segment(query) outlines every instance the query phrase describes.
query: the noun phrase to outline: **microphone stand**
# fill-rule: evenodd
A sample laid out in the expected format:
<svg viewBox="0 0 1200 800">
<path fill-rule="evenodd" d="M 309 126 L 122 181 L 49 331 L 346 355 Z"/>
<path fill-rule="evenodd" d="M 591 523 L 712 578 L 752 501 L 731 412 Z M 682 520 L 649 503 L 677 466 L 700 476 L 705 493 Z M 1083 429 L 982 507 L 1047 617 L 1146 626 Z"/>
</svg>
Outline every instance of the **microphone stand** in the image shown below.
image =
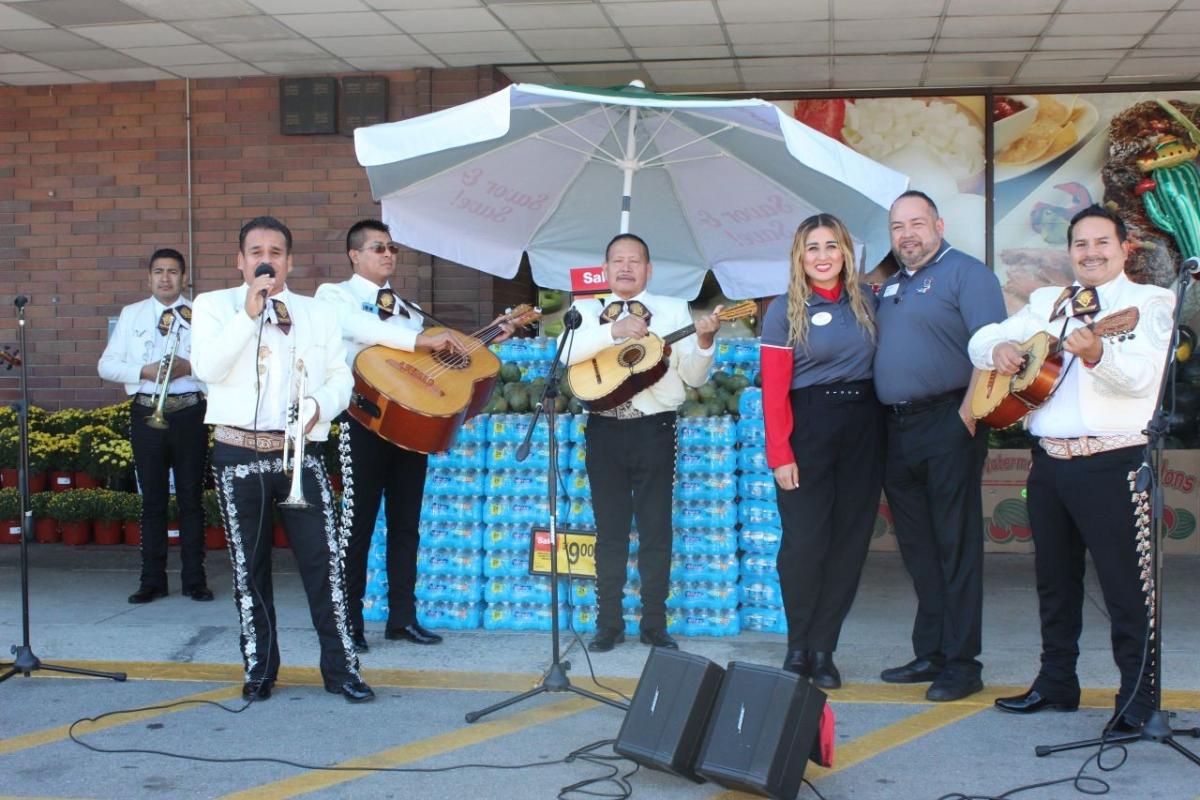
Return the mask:
<svg viewBox="0 0 1200 800">
<path fill-rule="evenodd" d="M 43 670 L 111 679 L 121 682 L 126 680 L 126 673 L 112 673 L 45 663 L 34 654 L 31 645 L 29 613 L 29 543 L 33 538 L 32 511 L 29 498 L 29 452 L 27 355 L 25 306 L 29 299 L 19 295 L 14 301 L 18 317 L 18 348 L 23 357 L 17 362 L 21 400 L 13 406 L 17 412 L 19 440 L 19 483 L 21 536 L 20 541 L 21 608 L 22 620 L 22 643 L 12 645 L 10 651 L 15 656 L 11 663 L 1 665 L 0 683 L 20 673 L 29 678 L 33 671 Z"/>
<path fill-rule="evenodd" d="M 1153 689 L 1154 709 L 1142 728 L 1128 733 L 1113 733 L 1106 728 L 1100 737 L 1055 745 L 1037 745 L 1034 752 L 1039 758 L 1057 752 L 1090 747 L 1151 741 L 1169 746 L 1199 767 L 1200 757 L 1176 741 L 1177 736 L 1200 738 L 1200 727 L 1186 728 L 1172 728 L 1170 722 L 1172 712 L 1162 709 L 1162 621 L 1163 609 L 1162 572 L 1163 561 L 1162 538 L 1165 534 L 1163 493 L 1161 475 L 1166 436 L 1169 430 L 1168 412 L 1164 407 L 1167 396 L 1174 398 L 1174 364 L 1178 331 L 1185 294 L 1194 276 L 1190 270 L 1195 259 L 1189 259 L 1182 267 L 1175 288 L 1175 304 L 1172 329 L 1175 333 L 1167 354 L 1158 389 L 1156 411 L 1145 430 L 1148 440 L 1145 446 L 1143 463 L 1136 473 L 1135 492 L 1149 491 L 1151 502 L 1149 568 L 1152 601 L 1148 628 L 1149 664 L 1144 664 L 1139 683 L 1148 679 Z"/>
<path fill-rule="evenodd" d="M 558 474 L 555 401 L 558 396 L 558 384 L 561 377 L 561 356 L 582 320 L 578 311 L 571 308 L 564 317 L 566 330 L 558 346 L 546 384 L 523 441 L 517 452 L 517 461 L 524 461 L 530 450 L 531 440 L 541 413 L 545 413 L 548 425 L 548 447 L 549 461 L 547 477 L 549 517 L 551 609 L 551 663 L 539 684 L 532 689 L 499 702 L 480 710 L 465 714 L 466 722 L 471 723 L 494 712 L 544 693 L 570 692 L 625 711 L 629 710 L 626 704 L 573 685 L 566 673 L 571 665 L 561 660 L 558 616 L 559 612 L 557 559 L 558 550 L 557 523 Z"/>
</svg>

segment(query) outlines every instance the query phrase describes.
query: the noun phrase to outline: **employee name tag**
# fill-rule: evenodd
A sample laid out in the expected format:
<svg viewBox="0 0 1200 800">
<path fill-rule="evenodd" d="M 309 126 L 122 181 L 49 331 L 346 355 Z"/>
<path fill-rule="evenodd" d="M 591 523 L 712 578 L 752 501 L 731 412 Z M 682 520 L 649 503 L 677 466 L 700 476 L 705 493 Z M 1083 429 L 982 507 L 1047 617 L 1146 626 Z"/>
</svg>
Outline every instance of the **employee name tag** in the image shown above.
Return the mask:
<svg viewBox="0 0 1200 800">
<path fill-rule="evenodd" d="M 361 307 L 362 310 L 375 314 L 379 314 L 379 309 L 377 305 L 366 302 L 362 302 Z"/>
<path fill-rule="evenodd" d="M 893 296 L 897 293 L 899 286 L 898 284 L 891 284 L 885 288 L 882 294 L 883 297 L 889 297 Z"/>
</svg>

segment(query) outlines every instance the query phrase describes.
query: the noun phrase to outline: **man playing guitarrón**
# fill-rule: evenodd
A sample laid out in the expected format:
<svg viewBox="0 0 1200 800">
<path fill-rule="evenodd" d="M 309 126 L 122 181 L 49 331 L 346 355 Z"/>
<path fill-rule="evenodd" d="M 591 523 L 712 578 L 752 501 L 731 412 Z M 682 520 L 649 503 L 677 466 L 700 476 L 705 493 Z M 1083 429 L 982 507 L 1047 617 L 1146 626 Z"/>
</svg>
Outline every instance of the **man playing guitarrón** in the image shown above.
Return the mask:
<svg viewBox="0 0 1200 800">
<path fill-rule="evenodd" d="M 1084 594 L 1085 549 L 1091 553 L 1111 624 L 1113 655 L 1122 676 L 1110 729 L 1127 733 L 1141 726 L 1155 706 L 1156 687 L 1151 684 L 1158 644 L 1152 640 L 1143 672 L 1143 653 L 1152 588 L 1146 586 L 1150 563 L 1147 495 L 1134 489 L 1134 477 L 1143 460 L 1144 428 L 1154 413 L 1158 387 L 1172 334 L 1172 294 L 1165 289 L 1132 283 L 1123 271 L 1130 247 L 1122 219 L 1102 207 L 1092 206 L 1075 215 L 1068 230 L 1068 245 L 1076 281 L 1070 288 L 1046 287 L 1032 293 L 1029 304 L 1004 322 L 983 326 L 970 340 L 969 353 L 976 367 L 1010 375 L 1022 368 L 1024 355 L 1016 344 L 1042 331 L 1063 340 L 1064 366 L 1052 397 L 1028 416 L 1029 431 L 1038 438 L 1027 483 L 1028 508 L 1033 534 L 1042 637 L 1041 669 L 1028 692 L 995 700 L 997 708 L 1024 715 L 1047 709 L 1074 711 L 1079 705 L 1080 688 L 1076 671 Z M 1137 309 L 1135 328 L 1101 337 L 1091 328 L 1095 322 L 1132 309 Z"/>
<path fill-rule="evenodd" d="M 713 341 L 720 322 L 715 312 L 696 321 L 696 340 L 687 337 L 673 344 L 668 368 L 662 378 L 611 410 L 589 414 L 585 433 L 587 473 L 591 487 L 597 529 L 596 550 L 598 629 L 588 648 L 595 652 L 606 652 L 625 639 L 622 607 L 631 524 L 635 519 L 639 536 L 638 566 L 641 577 L 642 611 L 640 633 L 641 642 L 671 649 L 677 646 L 666 630 L 665 603 L 668 591 L 672 533 L 671 507 L 675 468 L 676 410 L 685 400 L 684 383 L 699 387 L 706 379 L 713 355 Z M 583 319 L 569 351 L 563 355 L 569 365 L 583 361 L 616 343 L 654 333 L 663 336 L 693 324 L 686 301 L 645 291 L 653 270 L 647 244 L 634 234 L 620 234 L 609 243 L 604 261 L 607 279 L 614 296 L 608 303 L 580 299 L 575 305 Z"/>
</svg>

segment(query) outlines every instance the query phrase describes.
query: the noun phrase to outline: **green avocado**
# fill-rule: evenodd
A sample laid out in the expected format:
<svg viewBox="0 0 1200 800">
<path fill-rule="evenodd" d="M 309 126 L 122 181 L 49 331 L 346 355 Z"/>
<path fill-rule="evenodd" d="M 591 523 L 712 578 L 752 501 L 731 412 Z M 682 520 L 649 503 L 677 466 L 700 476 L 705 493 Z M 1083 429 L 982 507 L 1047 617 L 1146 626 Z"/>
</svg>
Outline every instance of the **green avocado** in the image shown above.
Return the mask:
<svg viewBox="0 0 1200 800">
<path fill-rule="evenodd" d="M 501 366 L 499 374 L 501 379 L 504 383 L 515 383 L 521 381 L 521 376 L 520 367 L 514 363 L 505 363 Z"/>
</svg>

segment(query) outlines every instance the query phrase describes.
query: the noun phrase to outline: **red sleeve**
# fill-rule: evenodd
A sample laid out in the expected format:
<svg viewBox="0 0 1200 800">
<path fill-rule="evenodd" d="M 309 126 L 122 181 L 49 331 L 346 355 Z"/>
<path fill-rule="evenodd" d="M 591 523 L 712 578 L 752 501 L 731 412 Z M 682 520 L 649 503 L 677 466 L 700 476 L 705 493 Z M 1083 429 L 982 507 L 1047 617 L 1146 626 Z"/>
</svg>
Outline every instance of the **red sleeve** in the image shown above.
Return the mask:
<svg viewBox="0 0 1200 800">
<path fill-rule="evenodd" d="M 793 368 L 793 351 L 791 347 L 782 347 L 763 344 L 760 350 L 764 418 L 766 435 L 766 453 L 768 464 L 772 469 L 796 462 L 790 444 L 790 438 L 793 428 L 793 419 L 789 394 Z"/>
</svg>

